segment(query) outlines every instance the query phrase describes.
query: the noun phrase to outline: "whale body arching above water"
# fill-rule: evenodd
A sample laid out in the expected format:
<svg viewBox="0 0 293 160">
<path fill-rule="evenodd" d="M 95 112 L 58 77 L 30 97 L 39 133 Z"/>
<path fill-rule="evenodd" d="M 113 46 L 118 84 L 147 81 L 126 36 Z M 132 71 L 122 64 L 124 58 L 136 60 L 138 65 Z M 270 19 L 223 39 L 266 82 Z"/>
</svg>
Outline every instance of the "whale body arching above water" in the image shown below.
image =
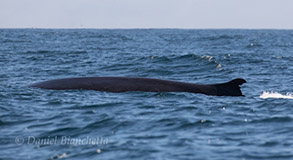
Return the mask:
<svg viewBox="0 0 293 160">
<path fill-rule="evenodd" d="M 122 92 L 132 91 L 155 92 L 184 92 L 199 93 L 208 95 L 219 96 L 244 96 L 240 90 L 240 86 L 247 81 L 240 78 L 224 83 L 210 84 L 201 84 L 189 83 L 174 81 L 157 79 L 149 78 L 125 77 L 78 77 L 76 78 L 69 78 L 50 80 L 29 85 L 29 87 L 34 87 L 43 89 L 60 90 L 72 90 L 76 89 L 87 90 L 91 90 L 111 92 L 117 93 Z"/>
</svg>

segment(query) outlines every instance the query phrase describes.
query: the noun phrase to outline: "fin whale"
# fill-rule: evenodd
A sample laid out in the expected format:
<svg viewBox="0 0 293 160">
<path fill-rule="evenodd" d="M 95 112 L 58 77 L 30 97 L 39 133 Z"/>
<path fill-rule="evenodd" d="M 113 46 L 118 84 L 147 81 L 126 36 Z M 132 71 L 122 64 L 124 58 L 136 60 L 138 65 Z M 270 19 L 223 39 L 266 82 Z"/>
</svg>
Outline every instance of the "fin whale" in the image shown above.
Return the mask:
<svg viewBox="0 0 293 160">
<path fill-rule="evenodd" d="M 174 81 L 149 78 L 123 77 L 78 77 L 76 78 L 70 78 L 50 80 L 29 85 L 29 87 L 34 87 L 43 89 L 62 90 L 69 90 L 78 89 L 91 90 L 111 92 L 119 93 L 120 92 L 134 91 L 153 92 L 184 92 L 199 93 L 208 95 L 219 96 L 244 96 L 240 89 L 240 85 L 247 82 L 246 80 L 239 78 L 233 80 L 225 83 L 211 84 L 201 84 L 189 83 Z"/>
</svg>

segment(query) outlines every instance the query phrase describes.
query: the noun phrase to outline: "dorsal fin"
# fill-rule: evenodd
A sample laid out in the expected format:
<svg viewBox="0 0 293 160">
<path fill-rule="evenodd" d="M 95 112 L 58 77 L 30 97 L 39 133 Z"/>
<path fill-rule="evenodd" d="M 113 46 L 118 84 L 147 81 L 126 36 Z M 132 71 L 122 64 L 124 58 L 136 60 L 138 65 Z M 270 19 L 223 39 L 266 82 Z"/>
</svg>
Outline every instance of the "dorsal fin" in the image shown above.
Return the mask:
<svg viewBox="0 0 293 160">
<path fill-rule="evenodd" d="M 244 96 L 241 91 L 240 89 L 240 85 L 243 85 L 241 84 L 246 83 L 246 80 L 239 78 L 235 79 L 234 79 L 228 82 L 220 84 L 216 84 L 215 87 L 216 85 L 217 95 L 220 96 Z"/>
</svg>

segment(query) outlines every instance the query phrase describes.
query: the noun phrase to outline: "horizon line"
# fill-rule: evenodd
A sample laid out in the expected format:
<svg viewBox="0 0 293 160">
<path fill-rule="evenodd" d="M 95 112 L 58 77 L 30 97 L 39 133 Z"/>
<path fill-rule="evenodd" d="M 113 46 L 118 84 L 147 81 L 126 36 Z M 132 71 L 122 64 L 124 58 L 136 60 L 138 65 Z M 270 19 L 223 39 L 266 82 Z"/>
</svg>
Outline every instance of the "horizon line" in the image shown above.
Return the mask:
<svg viewBox="0 0 293 160">
<path fill-rule="evenodd" d="M 293 28 L 235 28 L 230 27 L 216 28 L 210 27 L 204 28 L 188 28 L 170 27 L 110 27 L 106 28 L 100 27 L 62 27 L 0 27 L 0 29 L 73 29 L 71 30 L 78 29 L 84 29 L 109 30 L 137 30 L 141 29 L 141 30 L 145 29 L 148 30 L 152 30 L 159 29 L 157 30 L 164 29 L 168 29 L 173 30 L 171 29 L 178 30 L 293 30 Z"/>
</svg>

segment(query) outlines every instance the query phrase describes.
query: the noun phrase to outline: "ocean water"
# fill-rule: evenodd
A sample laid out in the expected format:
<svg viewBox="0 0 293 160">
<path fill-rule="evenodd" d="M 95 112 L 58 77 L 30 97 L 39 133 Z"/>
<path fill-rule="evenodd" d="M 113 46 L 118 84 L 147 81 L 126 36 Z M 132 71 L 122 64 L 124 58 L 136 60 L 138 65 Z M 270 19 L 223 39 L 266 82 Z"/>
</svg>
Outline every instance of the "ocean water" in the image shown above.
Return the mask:
<svg viewBox="0 0 293 160">
<path fill-rule="evenodd" d="M 0 29 L 0 159 L 129 159 L 203 159 L 248 160 L 293 159 L 293 30 L 201 30 L 155 29 L 109 30 L 82 29 Z M 60 91 L 27 88 L 29 84 L 51 79 L 84 76 L 121 76 L 146 77 L 197 83 L 220 83 L 229 81 L 235 78 L 244 78 L 248 82 L 241 86 L 244 97 L 222 97 L 188 93 L 156 93 L 136 92 L 114 93 L 80 90 Z"/>
</svg>

